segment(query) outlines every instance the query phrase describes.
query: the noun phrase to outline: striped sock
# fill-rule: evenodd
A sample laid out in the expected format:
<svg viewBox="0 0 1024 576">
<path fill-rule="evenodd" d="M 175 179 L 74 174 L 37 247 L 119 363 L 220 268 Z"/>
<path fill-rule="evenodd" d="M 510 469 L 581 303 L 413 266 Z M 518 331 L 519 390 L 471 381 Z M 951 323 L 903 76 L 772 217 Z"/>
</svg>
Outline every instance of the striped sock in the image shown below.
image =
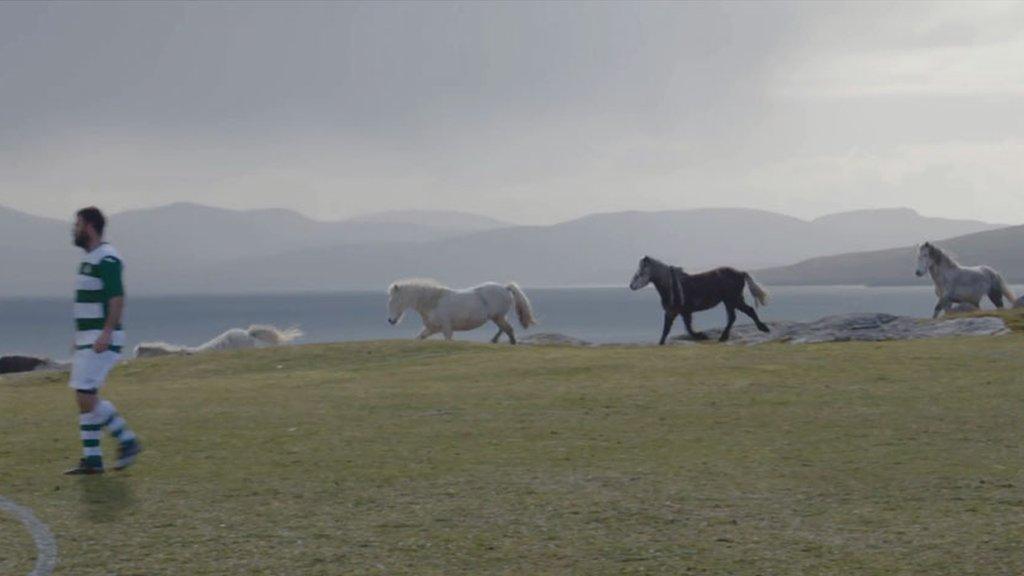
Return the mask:
<svg viewBox="0 0 1024 576">
<path fill-rule="evenodd" d="M 100 445 L 100 440 L 102 433 L 102 427 L 100 417 L 96 409 L 92 412 L 80 414 L 80 435 L 83 446 L 83 456 L 87 466 L 98 468 L 102 468 L 102 453 Z"/>
<path fill-rule="evenodd" d="M 100 420 L 102 428 L 107 428 L 108 432 L 122 445 L 134 441 L 136 437 L 132 430 L 128 427 L 126 421 L 118 413 L 114 405 L 109 400 L 101 400 L 96 410 L 100 415 Z"/>
</svg>

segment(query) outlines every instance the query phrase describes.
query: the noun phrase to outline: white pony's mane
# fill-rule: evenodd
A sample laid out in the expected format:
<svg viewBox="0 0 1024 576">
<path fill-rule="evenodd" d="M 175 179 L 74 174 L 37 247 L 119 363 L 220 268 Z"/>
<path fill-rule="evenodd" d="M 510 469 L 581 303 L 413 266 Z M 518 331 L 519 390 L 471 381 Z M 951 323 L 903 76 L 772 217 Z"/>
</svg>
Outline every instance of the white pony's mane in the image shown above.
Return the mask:
<svg viewBox="0 0 1024 576">
<path fill-rule="evenodd" d="M 400 301 L 407 305 L 431 309 L 436 306 L 441 297 L 452 289 L 431 278 L 409 278 L 396 281 L 390 286 L 388 292 L 392 296 L 400 292 Z"/>
<path fill-rule="evenodd" d="M 397 288 L 448 288 L 433 278 L 408 278 L 406 279 L 401 279 L 396 281 L 389 286 L 389 292 L 393 292 Z"/>
</svg>

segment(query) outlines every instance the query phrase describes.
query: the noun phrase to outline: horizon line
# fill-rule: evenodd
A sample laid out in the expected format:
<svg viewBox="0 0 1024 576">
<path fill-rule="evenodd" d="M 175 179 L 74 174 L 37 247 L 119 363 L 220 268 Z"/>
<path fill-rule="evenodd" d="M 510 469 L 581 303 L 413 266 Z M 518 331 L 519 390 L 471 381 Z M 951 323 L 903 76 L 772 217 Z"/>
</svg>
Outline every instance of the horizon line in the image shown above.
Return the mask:
<svg viewBox="0 0 1024 576">
<path fill-rule="evenodd" d="M 826 212 L 807 218 L 780 211 L 762 208 L 723 205 L 715 206 L 698 206 L 682 208 L 648 209 L 628 209 L 588 212 L 569 218 L 546 223 L 526 223 L 510 221 L 487 214 L 463 210 L 442 208 L 433 209 L 413 208 L 398 208 L 360 213 L 336 219 L 319 219 L 297 209 L 283 206 L 244 208 L 238 208 L 188 201 L 178 201 L 150 206 L 129 208 L 108 212 L 109 218 L 135 212 L 152 211 L 179 206 L 190 206 L 237 213 L 279 211 L 289 212 L 316 223 L 332 224 L 350 222 L 365 218 L 393 213 L 407 212 L 431 214 L 457 214 L 488 219 L 502 225 L 497 227 L 550 227 L 596 216 L 633 213 L 652 214 L 671 212 L 693 212 L 705 210 L 737 210 L 766 213 L 791 218 L 809 223 L 832 216 L 864 212 L 901 211 L 909 211 L 923 218 L 978 222 L 1001 227 L 1015 226 L 1019 224 L 981 220 L 972 218 L 955 218 L 925 214 L 918 209 L 908 206 L 883 206 Z M 0 204 L 0 209 L 6 209 L 36 218 L 65 221 L 59 217 L 41 214 L 5 204 Z"/>
</svg>

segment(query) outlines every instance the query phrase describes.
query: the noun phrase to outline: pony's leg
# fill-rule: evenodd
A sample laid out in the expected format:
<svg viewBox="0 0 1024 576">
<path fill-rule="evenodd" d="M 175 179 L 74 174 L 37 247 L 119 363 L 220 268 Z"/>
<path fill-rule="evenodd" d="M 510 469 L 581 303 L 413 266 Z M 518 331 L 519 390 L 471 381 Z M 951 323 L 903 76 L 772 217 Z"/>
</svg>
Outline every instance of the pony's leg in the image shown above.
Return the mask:
<svg viewBox="0 0 1024 576">
<path fill-rule="evenodd" d="M 446 341 L 451 341 L 453 338 L 453 333 L 454 331 L 451 325 L 443 325 L 442 330 L 443 334 Z"/>
<path fill-rule="evenodd" d="M 417 337 L 418 339 L 423 340 L 436 333 L 438 330 L 425 326 L 422 330 Z"/>
<path fill-rule="evenodd" d="M 685 327 L 689 335 L 696 340 L 707 340 L 708 336 L 702 332 L 694 332 L 692 326 L 692 313 L 688 312 L 683 312 L 682 315 L 684 322 Z"/>
<path fill-rule="evenodd" d="M 948 309 L 951 304 L 951 301 L 945 297 L 941 297 L 937 303 L 934 309 L 933 315 L 933 319 L 936 319 L 942 311 Z"/>
<path fill-rule="evenodd" d="M 658 345 L 664 345 L 666 341 L 667 337 L 671 330 L 676 314 L 675 312 L 665 312 L 664 319 L 663 331 Z"/>
<path fill-rule="evenodd" d="M 732 327 L 736 319 L 736 314 L 735 309 L 733 306 L 726 304 L 727 318 L 727 324 L 724 329 L 719 339 L 720 342 L 724 342 L 728 340 L 730 333 Z"/>
<path fill-rule="evenodd" d="M 491 340 L 491 343 L 494 344 L 498 343 L 500 336 L 504 333 L 503 329 L 499 327 L 499 330 Z"/>
<path fill-rule="evenodd" d="M 757 314 L 756 310 L 745 302 L 738 303 L 735 307 L 752 319 L 755 323 L 758 329 L 763 332 L 770 332 L 769 327 L 761 321 Z"/>
<path fill-rule="evenodd" d="M 517 342 L 515 336 L 513 327 L 506 318 L 500 317 L 494 321 L 498 324 L 502 331 L 506 333 L 509 337 L 510 343 L 514 346 Z"/>
</svg>

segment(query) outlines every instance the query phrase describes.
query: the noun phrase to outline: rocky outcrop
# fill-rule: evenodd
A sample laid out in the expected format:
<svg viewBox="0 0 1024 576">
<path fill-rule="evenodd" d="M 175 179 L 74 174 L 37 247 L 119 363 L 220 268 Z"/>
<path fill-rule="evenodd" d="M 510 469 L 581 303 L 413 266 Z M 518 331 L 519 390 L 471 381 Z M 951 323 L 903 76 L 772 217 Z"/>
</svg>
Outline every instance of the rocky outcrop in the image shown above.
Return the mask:
<svg viewBox="0 0 1024 576">
<path fill-rule="evenodd" d="M 4 356 L 0 357 L 0 374 L 4 374 L 26 372 L 32 371 L 46 364 L 47 360 L 44 358 L 16 355 Z"/>
<path fill-rule="evenodd" d="M 878 313 L 835 315 L 810 322 L 770 322 L 771 333 L 761 333 L 754 325 L 735 325 L 728 344 L 757 344 L 769 342 L 783 342 L 797 344 L 829 342 L 906 340 L 961 336 L 989 336 L 1006 334 L 1009 330 L 1002 319 L 995 317 L 957 317 L 929 320 Z M 528 336 L 520 340 L 523 344 L 546 345 L 593 346 L 590 342 L 557 333 L 543 333 Z M 693 345 L 697 342 L 684 333 L 669 339 L 669 345 Z M 716 340 L 722 332 L 720 328 L 705 331 L 711 343 Z M 634 343 L 617 345 L 638 345 Z M 656 345 L 652 342 L 646 345 Z"/>
<path fill-rule="evenodd" d="M 34 371 L 67 369 L 69 364 L 57 362 L 47 358 L 19 355 L 10 355 L 8 356 L 0 356 L 0 375 L 5 374 L 14 374 Z"/>
<path fill-rule="evenodd" d="M 1003 334 L 1009 331 L 1002 319 L 994 317 L 967 317 L 930 320 L 897 316 L 881 313 L 867 313 L 825 317 L 813 322 L 801 323 L 791 322 L 769 323 L 772 331 L 764 334 L 751 325 L 734 326 L 729 342 L 735 344 L 755 344 L 773 341 L 796 343 L 863 341 L 907 340 L 957 336 L 987 336 Z M 717 338 L 721 330 L 708 330 L 708 337 Z M 693 341 L 687 335 L 675 337 L 673 341 Z"/>
</svg>

